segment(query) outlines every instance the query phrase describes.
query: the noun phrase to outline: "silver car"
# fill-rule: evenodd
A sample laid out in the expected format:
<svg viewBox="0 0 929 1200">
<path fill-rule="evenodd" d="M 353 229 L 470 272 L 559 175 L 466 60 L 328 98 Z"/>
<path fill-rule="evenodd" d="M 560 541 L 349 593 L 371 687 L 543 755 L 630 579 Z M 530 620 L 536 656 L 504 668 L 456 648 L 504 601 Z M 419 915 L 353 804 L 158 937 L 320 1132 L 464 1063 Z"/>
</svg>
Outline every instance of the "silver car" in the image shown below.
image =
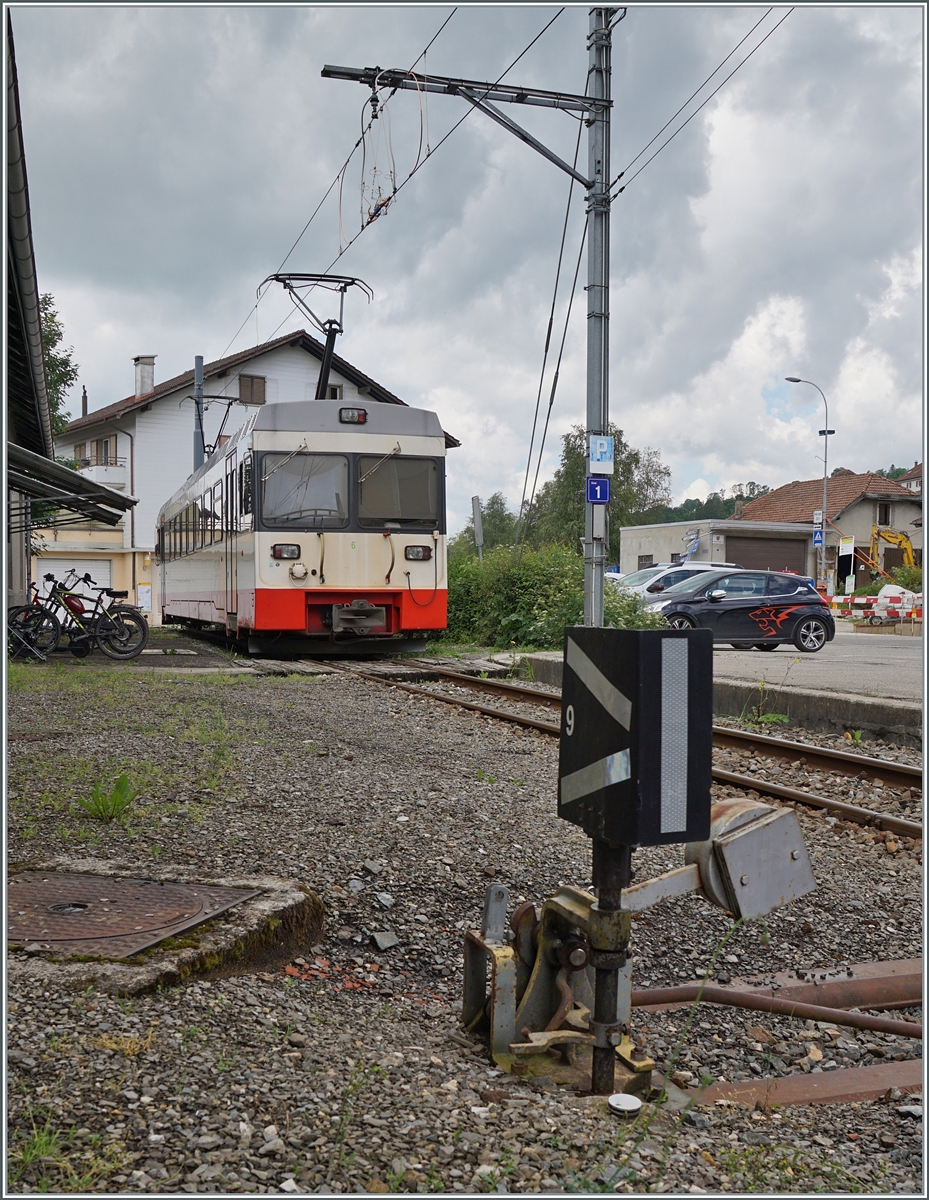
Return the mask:
<svg viewBox="0 0 929 1200">
<path fill-rule="evenodd" d="M 707 563 L 687 561 L 675 564 L 656 564 L 626 575 L 609 572 L 603 576 L 615 585 L 651 599 L 673 586 L 695 577 L 702 572 L 730 568 L 741 569 L 739 564 L 720 562 Z"/>
</svg>

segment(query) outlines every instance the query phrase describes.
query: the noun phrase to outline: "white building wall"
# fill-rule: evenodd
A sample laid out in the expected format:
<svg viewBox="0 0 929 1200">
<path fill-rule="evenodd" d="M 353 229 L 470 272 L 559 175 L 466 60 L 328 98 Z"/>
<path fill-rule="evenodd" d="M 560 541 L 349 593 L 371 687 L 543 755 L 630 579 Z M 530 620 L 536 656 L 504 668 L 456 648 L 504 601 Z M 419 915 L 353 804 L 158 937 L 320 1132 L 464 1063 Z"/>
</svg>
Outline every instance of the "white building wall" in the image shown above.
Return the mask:
<svg viewBox="0 0 929 1200">
<path fill-rule="evenodd" d="M 179 406 L 179 401 L 186 392 L 179 392 L 154 402 L 151 409 L 138 415 L 136 425 L 134 487 L 138 502 L 135 519 L 135 545 L 153 550 L 155 524 L 159 509 L 166 499 L 181 486 L 193 470 L 193 447 L 194 415 L 192 403 L 187 402 Z"/>
</svg>

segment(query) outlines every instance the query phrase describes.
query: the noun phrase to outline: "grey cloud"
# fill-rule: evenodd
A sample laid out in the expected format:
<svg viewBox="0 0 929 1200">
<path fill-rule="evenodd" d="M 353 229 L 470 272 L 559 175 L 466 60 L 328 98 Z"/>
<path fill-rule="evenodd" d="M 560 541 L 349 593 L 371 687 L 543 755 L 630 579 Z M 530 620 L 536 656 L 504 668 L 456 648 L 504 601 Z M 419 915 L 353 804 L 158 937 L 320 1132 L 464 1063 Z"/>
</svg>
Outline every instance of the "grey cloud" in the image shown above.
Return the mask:
<svg viewBox="0 0 929 1200">
<path fill-rule="evenodd" d="M 731 464 L 753 463 L 754 477 L 773 483 L 796 477 L 793 442 L 759 447 L 746 413 L 763 413 L 762 389 L 793 369 L 827 383 L 838 378 L 856 337 L 885 354 L 903 396 L 918 392 L 922 375 L 920 289 L 900 292 L 892 316 L 876 312 L 893 258 L 909 258 L 921 235 L 920 13 L 916 9 L 798 7 L 722 92 L 627 189 L 613 209 L 612 375 L 615 407 L 631 435 L 658 445 L 675 468 L 717 477 Z M 280 262 L 358 136 L 366 89 L 318 77 L 322 64 L 409 66 L 451 7 L 70 8 L 13 10 L 40 281 L 58 294 L 95 298 L 63 316 L 81 361 L 102 404 L 124 393 L 130 355 L 158 349 L 161 377 L 185 368 L 194 353 L 220 354 L 254 300 L 254 288 Z M 370 308 L 352 298 L 341 351 L 406 398 L 454 395 L 463 427 L 503 419 L 516 442 L 500 460 L 468 445 L 452 459 L 454 503 L 464 513 L 472 490 L 492 491 L 520 473 L 510 460 L 526 452 L 567 188 L 563 174 L 478 114 L 472 114 L 333 268 L 368 280 L 378 296 Z M 761 15 L 757 7 L 633 7 L 614 33 L 614 173 L 620 171 Z M 713 452 L 672 419 L 677 394 L 698 405 L 701 382 L 775 296 L 796 297 L 803 309 L 806 343 L 802 362 L 758 362 L 753 393 L 739 396 L 740 418 L 716 429 Z M 428 55 L 434 73 L 494 79 L 554 13 L 551 7 L 461 7 Z M 584 90 L 587 9 L 571 7 L 515 68 L 509 80 L 555 89 Z M 582 416 L 586 296 L 579 293 L 552 436 Z M 337 205 L 331 196 L 287 265 L 294 270 L 320 270 L 335 258 L 340 246 Z M 415 93 L 401 93 L 390 102 L 393 145 L 401 179 L 415 158 L 421 115 Z M 512 115 L 564 157 L 571 158 L 578 126 L 563 114 L 520 108 Z M 433 96 L 428 103 L 428 137 L 433 148 L 466 110 L 462 100 Z M 353 162 L 342 198 L 347 235 L 358 231 L 358 163 Z M 282 296 L 269 297 L 258 312 L 261 337 L 287 313 Z M 90 320 L 105 321 L 107 303 L 129 343 L 118 349 Z M 565 258 L 573 268 L 582 219 L 578 195 Z M 718 417 L 709 409 L 690 418 L 695 429 Z M 739 128 L 712 128 L 732 111 Z M 235 346 L 255 340 L 252 319 Z"/>
</svg>

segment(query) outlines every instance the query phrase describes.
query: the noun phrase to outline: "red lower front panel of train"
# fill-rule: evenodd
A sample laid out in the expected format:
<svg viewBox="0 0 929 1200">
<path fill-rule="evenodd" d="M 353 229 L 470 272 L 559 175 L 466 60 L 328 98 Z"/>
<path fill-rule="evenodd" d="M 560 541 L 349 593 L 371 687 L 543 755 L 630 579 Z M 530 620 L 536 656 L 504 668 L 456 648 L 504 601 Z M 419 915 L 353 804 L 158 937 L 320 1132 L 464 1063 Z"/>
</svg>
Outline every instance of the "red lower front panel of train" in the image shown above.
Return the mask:
<svg viewBox="0 0 929 1200">
<path fill-rule="evenodd" d="M 371 636 L 396 634 L 409 631 L 440 630 L 447 627 L 447 589 L 429 589 L 366 592 L 319 589 L 311 592 L 277 589 L 257 589 L 254 593 L 254 613 L 238 612 L 239 629 L 249 628 L 254 632 L 298 631 L 309 635 L 326 636 L 332 633 L 352 633 Z"/>
</svg>

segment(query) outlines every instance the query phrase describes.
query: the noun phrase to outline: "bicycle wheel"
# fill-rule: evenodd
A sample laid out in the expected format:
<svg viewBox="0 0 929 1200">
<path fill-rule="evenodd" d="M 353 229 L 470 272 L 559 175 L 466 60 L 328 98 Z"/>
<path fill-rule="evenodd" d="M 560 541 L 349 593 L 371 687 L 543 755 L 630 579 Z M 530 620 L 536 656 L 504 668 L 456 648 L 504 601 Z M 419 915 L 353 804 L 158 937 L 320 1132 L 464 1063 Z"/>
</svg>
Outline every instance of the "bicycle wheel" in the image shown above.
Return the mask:
<svg viewBox="0 0 929 1200">
<path fill-rule="evenodd" d="M 149 629 L 146 621 L 139 613 L 132 609 L 114 607 L 101 614 L 95 628 L 97 644 L 104 654 L 114 659 L 130 659 L 138 656 L 147 645 L 149 634 Z"/>
<path fill-rule="evenodd" d="M 29 604 L 12 609 L 8 614 L 8 625 L 10 649 L 13 657 L 24 656 L 29 652 L 29 648 L 34 647 L 45 657 L 57 648 L 63 631 L 56 615 L 41 607 Z"/>
</svg>

